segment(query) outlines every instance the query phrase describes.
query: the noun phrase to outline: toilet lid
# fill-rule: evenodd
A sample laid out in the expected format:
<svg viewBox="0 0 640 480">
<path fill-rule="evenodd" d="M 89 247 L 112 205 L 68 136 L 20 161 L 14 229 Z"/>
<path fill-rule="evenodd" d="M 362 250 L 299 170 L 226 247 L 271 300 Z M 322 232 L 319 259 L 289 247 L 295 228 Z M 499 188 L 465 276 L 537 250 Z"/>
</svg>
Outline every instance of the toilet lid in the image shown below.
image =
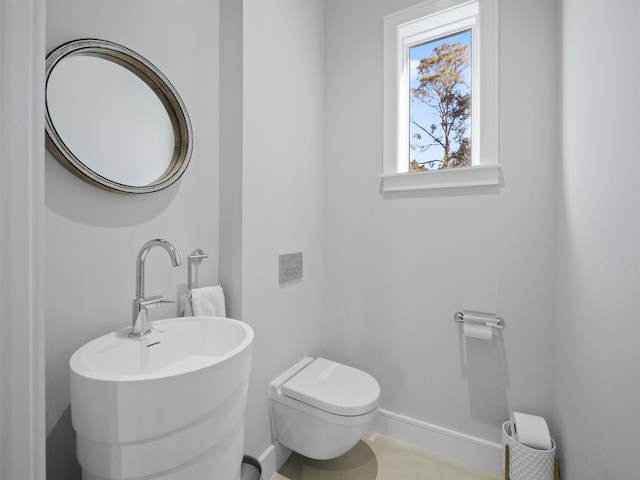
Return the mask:
<svg viewBox="0 0 640 480">
<path fill-rule="evenodd" d="M 379 383 L 369 374 L 357 369 L 321 358 L 317 358 L 299 373 L 286 382 L 282 387 L 281 392 L 286 396 L 333 414 L 348 416 L 362 415 L 371 411 L 377 406 L 380 393 Z"/>
</svg>

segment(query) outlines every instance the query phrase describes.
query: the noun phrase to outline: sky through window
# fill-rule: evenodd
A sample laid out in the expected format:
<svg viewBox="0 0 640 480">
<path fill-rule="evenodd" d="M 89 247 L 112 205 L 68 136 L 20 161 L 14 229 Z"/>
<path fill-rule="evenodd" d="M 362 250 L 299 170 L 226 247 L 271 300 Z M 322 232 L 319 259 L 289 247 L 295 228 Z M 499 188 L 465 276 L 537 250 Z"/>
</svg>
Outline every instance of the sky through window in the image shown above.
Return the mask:
<svg viewBox="0 0 640 480">
<path fill-rule="evenodd" d="M 409 51 L 410 64 L 409 89 L 410 102 L 409 155 L 410 171 L 437 169 L 471 165 L 471 29 L 411 47 Z"/>
</svg>

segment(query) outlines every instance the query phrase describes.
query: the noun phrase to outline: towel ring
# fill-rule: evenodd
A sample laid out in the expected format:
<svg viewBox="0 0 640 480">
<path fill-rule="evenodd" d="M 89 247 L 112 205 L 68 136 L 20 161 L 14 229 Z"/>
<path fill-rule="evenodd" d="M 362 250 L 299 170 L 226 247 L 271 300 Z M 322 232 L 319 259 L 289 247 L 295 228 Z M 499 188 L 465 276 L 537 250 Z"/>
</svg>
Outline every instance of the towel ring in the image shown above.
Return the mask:
<svg viewBox="0 0 640 480">
<path fill-rule="evenodd" d="M 196 249 L 189 255 L 188 270 L 188 298 L 191 299 L 192 297 L 193 284 L 192 281 L 192 265 L 197 265 L 201 263 L 205 258 L 208 258 L 208 254 L 206 254 L 200 249 Z"/>
</svg>

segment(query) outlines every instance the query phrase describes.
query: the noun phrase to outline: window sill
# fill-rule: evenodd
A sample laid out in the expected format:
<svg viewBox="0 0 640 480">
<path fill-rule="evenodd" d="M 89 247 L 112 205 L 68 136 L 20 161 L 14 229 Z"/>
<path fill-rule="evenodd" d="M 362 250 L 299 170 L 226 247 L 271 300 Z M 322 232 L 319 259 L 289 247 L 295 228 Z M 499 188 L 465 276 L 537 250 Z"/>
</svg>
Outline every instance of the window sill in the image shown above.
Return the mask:
<svg viewBox="0 0 640 480">
<path fill-rule="evenodd" d="M 494 164 L 490 165 L 482 165 L 441 170 L 418 172 L 396 173 L 384 173 L 381 175 L 383 192 L 391 192 L 417 190 L 451 188 L 470 187 L 493 186 L 499 185 L 500 171 L 500 164 Z"/>
</svg>

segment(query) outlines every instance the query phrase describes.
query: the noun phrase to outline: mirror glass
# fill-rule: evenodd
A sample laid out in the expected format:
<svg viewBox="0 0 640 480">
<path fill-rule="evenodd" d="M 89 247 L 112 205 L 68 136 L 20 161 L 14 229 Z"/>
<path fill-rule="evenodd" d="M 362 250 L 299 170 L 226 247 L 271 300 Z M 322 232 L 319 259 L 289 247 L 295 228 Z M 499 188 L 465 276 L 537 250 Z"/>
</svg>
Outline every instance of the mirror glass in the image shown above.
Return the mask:
<svg viewBox="0 0 640 480">
<path fill-rule="evenodd" d="M 46 114 L 47 147 L 63 165 L 86 181 L 102 188 L 123 193 L 146 193 L 164 188 L 176 181 L 186 168 L 191 152 L 191 127 L 186 111 L 178 94 L 161 72 L 141 56 L 119 45 L 99 40 L 79 40 L 59 47 L 47 58 Z"/>
</svg>

